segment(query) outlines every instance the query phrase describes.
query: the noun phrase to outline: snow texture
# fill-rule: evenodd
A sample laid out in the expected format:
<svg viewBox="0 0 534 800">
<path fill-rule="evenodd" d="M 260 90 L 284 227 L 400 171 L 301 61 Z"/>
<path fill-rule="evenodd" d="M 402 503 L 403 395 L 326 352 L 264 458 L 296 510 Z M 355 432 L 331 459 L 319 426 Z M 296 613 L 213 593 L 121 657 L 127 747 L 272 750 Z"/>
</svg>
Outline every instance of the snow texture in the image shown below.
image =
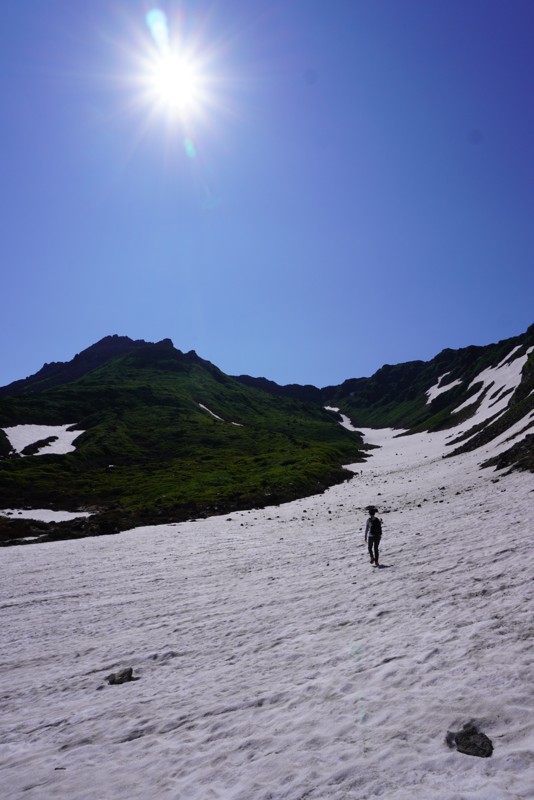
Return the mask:
<svg viewBox="0 0 534 800">
<path fill-rule="evenodd" d="M 74 441 L 85 431 L 79 430 L 71 430 L 73 423 L 57 426 L 28 424 L 11 427 L 7 427 L 3 429 L 7 436 L 11 445 L 18 454 L 27 446 L 50 437 L 55 437 L 55 441 L 39 449 L 36 455 L 51 454 L 65 454 L 75 450 Z"/>
<path fill-rule="evenodd" d="M 534 662 L 532 658 L 534 584 L 532 580 L 533 475 L 480 470 L 477 463 L 496 453 L 495 446 L 443 460 L 446 434 L 397 436 L 398 430 L 363 430 L 367 441 L 380 446 L 352 480 L 320 495 L 277 507 L 178 524 L 143 528 L 119 535 L 2 549 L 0 676 L 0 781 L 2 800 L 368 800 L 532 800 L 534 784 Z M 490 758 L 475 758 L 446 747 L 445 734 L 472 721 L 493 740 L 494 752 Z M 384 526 L 380 570 L 370 566 L 363 538 L 365 505 L 377 504 Z M 137 679 L 115 687 L 105 683 L 107 674 L 131 666 Z"/>
</svg>

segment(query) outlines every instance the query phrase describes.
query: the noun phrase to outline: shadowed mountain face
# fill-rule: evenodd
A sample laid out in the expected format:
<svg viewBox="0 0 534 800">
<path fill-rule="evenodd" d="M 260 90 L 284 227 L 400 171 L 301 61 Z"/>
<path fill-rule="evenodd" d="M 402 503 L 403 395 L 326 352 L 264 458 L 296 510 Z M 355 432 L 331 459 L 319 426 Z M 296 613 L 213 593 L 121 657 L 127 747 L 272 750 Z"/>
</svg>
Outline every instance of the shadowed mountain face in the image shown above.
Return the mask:
<svg viewBox="0 0 534 800">
<path fill-rule="evenodd" d="M 525 334 L 488 346 L 444 351 L 430 361 L 383 366 L 371 378 L 353 378 L 336 387 L 280 386 L 264 378 L 230 377 L 194 352 L 182 353 L 167 339 L 155 344 L 117 336 L 107 337 L 65 363 L 47 364 L 35 375 L 0 389 L 0 480 L 3 508 L 46 508 L 93 512 L 93 517 L 68 524 L 68 536 L 108 533 L 147 523 L 178 520 L 277 503 L 315 493 L 352 476 L 342 465 L 363 461 L 367 454 L 360 435 L 339 425 L 340 414 L 324 407 L 335 407 L 357 427 L 397 427 L 413 432 L 451 429 L 448 455 L 476 448 L 509 434 L 510 446 L 493 461 L 493 465 L 534 470 L 534 329 L 532 325 Z M 12 540 L 15 522 L 0 521 L 0 538 Z M 64 539 L 67 523 L 59 523 L 57 535 Z"/>
<path fill-rule="evenodd" d="M 0 387 L 0 397 L 4 396 L 25 394 L 42 391 L 67 383 L 71 383 L 109 360 L 146 345 L 143 340 L 132 340 L 127 337 L 115 335 L 106 337 L 75 356 L 71 361 L 46 363 L 36 374 L 25 379 L 16 381 L 4 387 Z"/>
</svg>

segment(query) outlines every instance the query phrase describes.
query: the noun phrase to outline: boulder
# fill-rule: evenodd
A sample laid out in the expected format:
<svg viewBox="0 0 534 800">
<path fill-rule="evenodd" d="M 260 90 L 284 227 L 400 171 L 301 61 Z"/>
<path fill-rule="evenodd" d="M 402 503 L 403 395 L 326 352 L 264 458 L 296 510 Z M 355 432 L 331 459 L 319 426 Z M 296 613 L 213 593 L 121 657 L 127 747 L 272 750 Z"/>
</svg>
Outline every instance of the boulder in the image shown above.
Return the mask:
<svg viewBox="0 0 534 800">
<path fill-rule="evenodd" d="M 118 671 L 107 676 L 106 675 L 106 679 L 110 685 L 115 685 L 125 683 L 133 680 L 133 668 L 129 667 Z"/>
<path fill-rule="evenodd" d="M 490 757 L 493 752 L 493 743 L 486 734 L 480 732 L 477 726 L 474 723 L 470 722 L 463 725 L 462 731 L 448 731 L 446 738 L 447 744 L 451 747 L 455 746 L 458 752 L 473 756 L 484 757 Z"/>
</svg>

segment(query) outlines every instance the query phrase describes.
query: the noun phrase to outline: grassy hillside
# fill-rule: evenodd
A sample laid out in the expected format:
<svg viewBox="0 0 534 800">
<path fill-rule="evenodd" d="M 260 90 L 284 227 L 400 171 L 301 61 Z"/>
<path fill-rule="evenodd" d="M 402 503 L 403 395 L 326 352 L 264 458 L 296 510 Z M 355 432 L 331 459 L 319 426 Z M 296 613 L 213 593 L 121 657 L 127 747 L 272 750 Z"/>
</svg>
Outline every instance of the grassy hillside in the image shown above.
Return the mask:
<svg viewBox="0 0 534 800">
<path fill-rule="evenodd" d="M 65 455 L 5 456 L 6 442 L 0 443 L 4 457 L 0 459 L 0 476 L 4 507 L 53 507 L 67 510 L 85 508 L 98 511 L 107 530 L 155 520 L 161 521 L 278 502 L 314 493 L 351 475 L 341 465 L 363 459 L 360 437 L 343 429 L 331 414 L 318 405 L 273 395 L 242 385 L 193 353 L 183 354 L 167 342 L 133 349 L 100 365 L 77 380 L 53 388 L 0 398 L 0 427 L 27 423 L 55 425 L 73 423 L 83 432 L 76 441 L 76 451 Z M 217 419 L 198 405 L 202 404 L 222 419 Z"/>
</svg>

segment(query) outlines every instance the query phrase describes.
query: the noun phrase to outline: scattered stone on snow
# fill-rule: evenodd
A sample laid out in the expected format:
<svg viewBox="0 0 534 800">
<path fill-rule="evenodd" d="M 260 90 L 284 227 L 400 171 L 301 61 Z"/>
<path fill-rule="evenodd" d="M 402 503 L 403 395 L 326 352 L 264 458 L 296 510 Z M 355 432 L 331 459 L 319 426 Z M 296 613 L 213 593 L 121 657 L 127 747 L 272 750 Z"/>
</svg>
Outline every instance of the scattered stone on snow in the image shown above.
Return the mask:
<svg viewBox="0 0 534 800">
<path fill-rule="evenodd" d="M 455 746 L 458 752 L 473 756 L 484 757 L 490 757 L 493 752 L 493 743 L 486 734 L 480 732 L 478 728 L 472 721 L 463 725 L 462 731 L 447 731 L 446 742 L 451 749 Z"/>
<path fill-rule="evenodd" d="M 129 667 L 110 674 L 106 678 L 107 682 L 111 685 L 115 685 L 120 684 L 134 680 L 133 675 L 133 667 Z"/>
</svg>

